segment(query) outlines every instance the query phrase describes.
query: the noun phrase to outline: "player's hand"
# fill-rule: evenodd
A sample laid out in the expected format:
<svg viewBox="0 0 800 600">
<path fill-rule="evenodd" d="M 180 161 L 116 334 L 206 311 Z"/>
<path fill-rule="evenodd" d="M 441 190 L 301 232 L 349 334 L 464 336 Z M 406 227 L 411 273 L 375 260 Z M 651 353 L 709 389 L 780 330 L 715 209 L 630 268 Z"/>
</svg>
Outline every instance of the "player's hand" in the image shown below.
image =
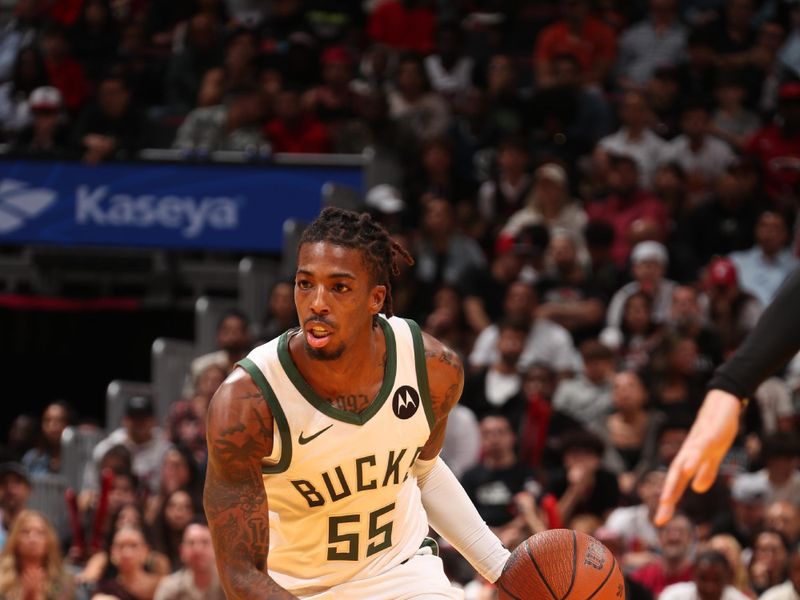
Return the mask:
<svg viewBox="0 0 800 600">
<path fill-rule="evenodd" d="M 700 494 L 707 491 L 715 481 L 722 460 L 731 446 L 737 432 L 742 403 L 738 398 L 722 390 L 712 390 L 706 396 L 702 406 L 688 435 L 670 466 L 654 520 L 655 526 L 663 526 L 672 516 L 676 506 L 690 481 L 692 481 L 692 489 Z"/>
</svg>

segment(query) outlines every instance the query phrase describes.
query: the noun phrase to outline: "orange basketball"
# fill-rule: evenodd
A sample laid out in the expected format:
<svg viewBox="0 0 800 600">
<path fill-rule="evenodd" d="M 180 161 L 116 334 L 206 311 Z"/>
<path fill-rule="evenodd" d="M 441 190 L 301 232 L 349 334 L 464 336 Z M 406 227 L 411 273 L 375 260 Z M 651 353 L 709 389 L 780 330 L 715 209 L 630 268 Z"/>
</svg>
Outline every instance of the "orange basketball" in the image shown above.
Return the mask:
<svg viewBox="0 0 800 600">
<path fill-rule="evenodd" d="M 517 547 L 512 553 L 497 584 L 500 600 L 624 600 L 625 596 L 623 577 L 613 554 L 598 540 L 581 532 L 565 529 L 555 529 L 533 535 Z"/>
</svg>

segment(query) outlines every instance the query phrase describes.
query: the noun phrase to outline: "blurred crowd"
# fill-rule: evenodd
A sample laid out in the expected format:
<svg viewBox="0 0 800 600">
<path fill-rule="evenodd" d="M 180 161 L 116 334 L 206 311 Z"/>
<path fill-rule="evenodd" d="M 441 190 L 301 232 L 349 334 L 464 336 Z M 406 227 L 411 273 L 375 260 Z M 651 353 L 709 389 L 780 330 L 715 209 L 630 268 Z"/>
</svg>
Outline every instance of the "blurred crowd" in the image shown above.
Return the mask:
<svg viewBox="0 0 800 600">
<path fill-rule="evenodd" d="M 687 434 L 711 373 L 744 339 L 789 272 L 797 267 L 800 248 L 800 1 L 788 0 L 343 1 L 257 0 L 20 0 L 0 35 L 0 127 L 9 152 L 32 157 L 81 159 L 90 163 L 133 158 L 142 147 L 176 147 L 189 160 L 203 160 L 214 150 L 237 150 L 264 158 L 274 152 L 363 153 L 373 161 L 365 206 L 416 259 L 394 282 L 394 309 L 458 351 L 467 367 L 464 395 L 452 415 L 443 454 L 487 522 L 509 547 L 544 528 L 569 527 L 595 535 L 614 551 L 625 573 L 629 598 L 800 599 L 800 478 L 796 432 L 800 395 L 800 357 L 762 385 L 744 411 L 740 433 L 713 488 L 706 494 L 687 493 L 679 514 L 659 530 L 651 522 L 667 467 Z M 77 424 L 71 407 L 57 401 L 38 418 L 20 416 L 8 434 L 7 461 L 0 466 L 0 529 L 6 542 L 0 558 L 0 599 L 106 598 L 133 599 L 222 598 L 200 500 L 205 460 L 204 415 L 214 390 L 248 349 L 296 325 L 291 281 L 273 287 L 260 324 L 234 311 L 220 319 L 217 352 L 197 358 L 166 422 L 156 422 L 150 397 L 130 398 L 122 424 L 96 447 L 72 509 L 79 526 L 57 533 L 44 515 L 26 509 L 33 477 L 59 471 L 61 431 Z M 493 599 L 495 591 L 442 542 L 446 570 L 470 600 Z"/>
</svg>

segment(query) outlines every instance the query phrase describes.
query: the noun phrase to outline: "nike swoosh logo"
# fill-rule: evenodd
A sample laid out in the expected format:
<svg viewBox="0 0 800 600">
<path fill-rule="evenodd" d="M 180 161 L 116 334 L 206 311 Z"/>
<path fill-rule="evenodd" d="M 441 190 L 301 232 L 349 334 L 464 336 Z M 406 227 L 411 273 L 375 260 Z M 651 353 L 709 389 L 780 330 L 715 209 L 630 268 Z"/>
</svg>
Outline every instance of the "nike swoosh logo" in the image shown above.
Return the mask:
<svg viewBox="0 0 800 600">
<path fill-rule="evenodd" d="M 299 437 L 298 441 L 300 445 L 304 445 L 310 442 L 317 437 L 332 427 L 333 423 L 330 424 L 330 425 L 323 429 L 308 437 L 304 437 L 302 431 Z"/>
</svg>

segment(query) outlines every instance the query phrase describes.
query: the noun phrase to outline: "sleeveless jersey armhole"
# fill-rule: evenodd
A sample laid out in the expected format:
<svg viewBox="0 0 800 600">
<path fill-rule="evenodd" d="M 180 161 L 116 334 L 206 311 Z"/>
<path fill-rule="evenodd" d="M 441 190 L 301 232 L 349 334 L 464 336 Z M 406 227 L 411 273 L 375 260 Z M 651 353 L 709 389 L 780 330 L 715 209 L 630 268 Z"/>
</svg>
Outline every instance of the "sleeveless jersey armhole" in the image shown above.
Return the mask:
<svg viewBox="0 0 800 600">
<path fill-rule="evenodd" d="M 404 319 L 408 325 L 412 335 L 417 381 L 422 402 L 430 430 L 432 431 L 435 423 L 435 417 L 430 394 L 427 370 L 425 356 L 424 343 L 421 330 L 418 324 L 414 321 L 410 319 Z"/>
<path fill-rule="evenodd" d="M 278 433 L 280 446 L 280 458 L 272 464 L 262 464 L 262 474 L 275 474 L 284 472 L 291 462 L 292 450 L 291 438 L 287 419 L 279 402 L 265 376 L 255 363 L 250 358 L 245 358 L 235 363 L 248 373 L 258 388 L 271 411 L 277 430 L 273 431 L 273 436 Z"/>
</svg>

